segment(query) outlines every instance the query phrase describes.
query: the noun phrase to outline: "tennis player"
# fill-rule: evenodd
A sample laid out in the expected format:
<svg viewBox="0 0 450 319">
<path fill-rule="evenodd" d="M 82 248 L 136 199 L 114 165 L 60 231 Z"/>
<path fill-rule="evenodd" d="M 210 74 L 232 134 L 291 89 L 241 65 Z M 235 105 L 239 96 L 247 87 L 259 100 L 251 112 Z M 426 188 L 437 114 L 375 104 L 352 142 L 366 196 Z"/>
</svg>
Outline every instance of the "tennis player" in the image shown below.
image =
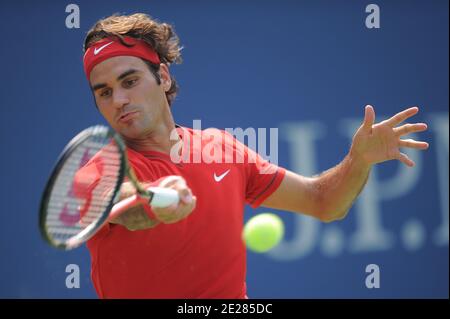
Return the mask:
<svg viewBox="0 0 450 319">
<path fill-rule="evenodd" d="M 130 210 L 106 226 L 87 243 L 92 259 L 92 280 L 100 298 L 246 298 L 246 252 L 242 237 L 244 205 L 248 204 L 254 208 L 261 206 L 310 215 L 326 223 L 344 218 L 364 185 L 374 164 L 390 160 L 398 160 L 410 167 L 415 164 L 399 148 L 427 149 L 428 143 L 400 138 L 406 134 L 427 130 L 426 124 L 401 124 L 419 111 L 417 107 L 409 108 L 380 123 L 375 123 L 375 113 L 372 106 L 366 106 L 364 120 L 355 134 L 348 155 L 338 165 L 315 177 L 305 177 L 265 161 L 256 153 L 221 130 L 196 130 L 176 125 L 171 111 L 178 89 L 177 84 L 169 69 L 171 64 L 181 62 L 179 39 L 171 25 L 159 22 L 144 14 L 121 15 L 110 16 L 97 22 L 87 35 L 84 46 L 84 69 L 98 109 L 113 129 L 123 137 L 127 144 L 129 161 L 139 180 L 147 186 L 169 187 L 177 190 L 181 198 L 180 203 L 164 209 L 159 208 L 147 213 L 139 207 Z M 125 182 L 122 187 L 122 198 L 131 196 L 135 190 Z M 200 156 L 201 162 L 193 161 Z"/>
</svg>

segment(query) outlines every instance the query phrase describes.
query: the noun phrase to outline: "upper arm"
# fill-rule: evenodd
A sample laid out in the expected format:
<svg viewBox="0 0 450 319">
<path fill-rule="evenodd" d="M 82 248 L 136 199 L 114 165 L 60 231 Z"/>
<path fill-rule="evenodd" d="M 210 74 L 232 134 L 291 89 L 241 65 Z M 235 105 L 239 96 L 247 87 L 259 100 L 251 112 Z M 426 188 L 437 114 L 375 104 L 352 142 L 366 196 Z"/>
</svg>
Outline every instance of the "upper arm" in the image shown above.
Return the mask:
<svg viewBox="0 0 450 319">
<path fill-rule="evenodd" d="M 306 214 L 320 219 L 319 212 L 320 203 L 318 199 L 317 192 L 314 181 L 316 179 L 302 176 L 293 172 L 286 170 L 285 175 L 280 185 L 262 204 L 262 206 L 270 208 Z"/>
</svg>

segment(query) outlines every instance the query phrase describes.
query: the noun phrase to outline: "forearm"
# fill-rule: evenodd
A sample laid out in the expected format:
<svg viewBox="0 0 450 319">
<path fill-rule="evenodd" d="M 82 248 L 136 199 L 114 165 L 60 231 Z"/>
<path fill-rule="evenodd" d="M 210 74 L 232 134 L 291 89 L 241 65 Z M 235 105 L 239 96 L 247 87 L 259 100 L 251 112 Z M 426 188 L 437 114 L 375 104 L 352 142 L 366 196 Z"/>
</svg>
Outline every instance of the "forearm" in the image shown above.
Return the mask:
<svg viewBox="0 0 450 319">
<path fill-rule="evenodd" d="M 178 193 L 179 201 L 176 203 L 166 207 L 153 207 L 151 208 L 147 205 L 140 204 L 127 210 L 111 222 L 120 224 L 131 230 L 139 230 L 153 228 L 160 223 L 169 224 L 177 222 L 185 218 L 195 209 L 196 203 L 196 198 L 182 176 L 165 176 L 156 181 L 149 183 L 141 182 L 141 186 L 145 189 L 151 186 L 155 186 L 174 189 Z M 129 183 L 122 184 L 120 196 L 122 200 L 136 193 L 134 186 Z"/>
<path fill-rule="evenodd" d="M 109 221 L 110 223 L 115 224 L 119 224 L 126 227 L 127 229 L 132 230 L 147 229 L 156 227 L 159 223 L 159 221 L 150 218 L 147 213 L 146 210 L 142 204 L 138 204 L 138 205 L 131 207 L 121 214 L 121 215 L 114 219 Z M 131 182 L 126 182 L 121 185 L 119 201 L 123 200 L 136 194 L 136 190 L 134 186 Z M 147 183 L 142 183 L 144 188 L 148 187 L 151 184 Z"/>
<path fill-rule="evenodd" d="M 423 123 L 407 124 L 395 127 L 409 117 L 417 113 L 418 108 L 414 107 L 398 113 L 390 119 L 374 125 L 375 115 L 372 106 L 366 106 L 364 121 L 353 137 L 351 150 L 341 163 L 335 167 L 317 176 L 309 178 L 300 175 L 293 172 L 287 171 L 280 186 L 261 204 L 266 207 L 306 214 L 327 222 L 343 218 L 346 214 L 361 191 L 369 176 L 371 166 L 388 160 L 397 159 L 411 167 L 415 163 L 398 149 L 404 147 L 419 149 L 428 149 L 428 143 L 411 140 L 403 140 L 399 138 L 407 134 L 426 130 L 427 126 Z"/>
<path fill-rule="evenodd" d="M 366 163 L 351 151 L 341 163 L 316 177 L 314 182 L 315 186 L 320 219 L 327 222 L 344 218 L 348 211 L 366 183 L 369 176 L 371 165 Z"/>
</svg>

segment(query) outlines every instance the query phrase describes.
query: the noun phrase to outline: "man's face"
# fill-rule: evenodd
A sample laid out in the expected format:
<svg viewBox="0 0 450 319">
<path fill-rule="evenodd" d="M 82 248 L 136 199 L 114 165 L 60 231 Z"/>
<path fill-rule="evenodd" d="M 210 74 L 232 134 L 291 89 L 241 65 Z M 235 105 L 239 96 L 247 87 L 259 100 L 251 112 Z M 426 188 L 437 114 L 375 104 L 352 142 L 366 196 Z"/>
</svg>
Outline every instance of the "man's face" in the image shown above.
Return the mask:
<svg viewBox="0 0 450 319">
<path fill-rule="evenodd" d="M 125 137 L 131 139 L 137 139 L 143 137 L 152 131 L 156 126 L 162 122 L 165 111 L 165 109 L 169 107 L 166 98 L 164 89 L 165 85 L 158 85 L 154 76 L 151 72 L 148 67 L 140 58 L 129 56 L 118 56 L 105 60 L 94 67 L 90 75 L 90 83 L 94 93 L 96 102 L 100 112 L 111 126 L 115 130 Z M 161 80 L 167 84 L 168 70 L 165 68 L 161 67 Z"/>
</svg>

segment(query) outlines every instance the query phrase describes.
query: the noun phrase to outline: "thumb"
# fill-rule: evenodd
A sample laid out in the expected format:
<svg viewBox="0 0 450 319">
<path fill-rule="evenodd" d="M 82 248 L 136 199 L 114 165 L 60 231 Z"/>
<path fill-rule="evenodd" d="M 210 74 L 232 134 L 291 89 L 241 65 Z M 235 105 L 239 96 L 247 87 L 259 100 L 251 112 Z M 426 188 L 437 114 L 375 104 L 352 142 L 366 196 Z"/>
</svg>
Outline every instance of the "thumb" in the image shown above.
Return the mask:
<svg viewBox="0 0 450 319">
<path fill-rule="evenodd" d="M 366 105 L 365 110 L 365 114 L 364 121 L 362 125 L 362 129 L 366 132 L 370 132 L 375 121 L 375 112 L 372 106 L 370 105 Z"/>
</svg>

